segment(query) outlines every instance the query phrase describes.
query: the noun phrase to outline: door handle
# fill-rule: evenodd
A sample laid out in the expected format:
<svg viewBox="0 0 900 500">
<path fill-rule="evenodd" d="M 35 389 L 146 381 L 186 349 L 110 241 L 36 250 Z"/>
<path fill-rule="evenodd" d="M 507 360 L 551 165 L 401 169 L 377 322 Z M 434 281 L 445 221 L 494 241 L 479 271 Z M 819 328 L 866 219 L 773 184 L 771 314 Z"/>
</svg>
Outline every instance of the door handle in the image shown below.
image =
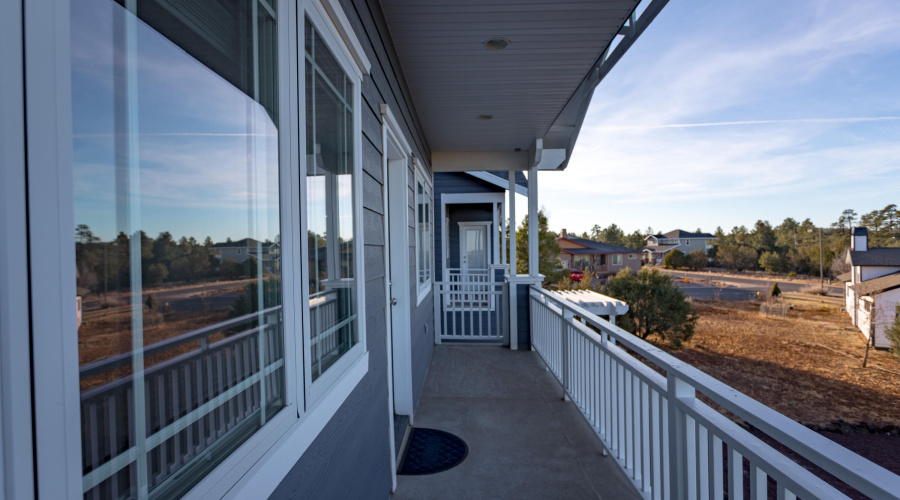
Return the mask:
<svg viewBox="0 0 900 500">
<path fill-rule="evenodd" d="M 392 306 L 396 306 L 398 303 L 397 299 L 392 297 L 391 300 L 391 304 Z"/>
</svg>

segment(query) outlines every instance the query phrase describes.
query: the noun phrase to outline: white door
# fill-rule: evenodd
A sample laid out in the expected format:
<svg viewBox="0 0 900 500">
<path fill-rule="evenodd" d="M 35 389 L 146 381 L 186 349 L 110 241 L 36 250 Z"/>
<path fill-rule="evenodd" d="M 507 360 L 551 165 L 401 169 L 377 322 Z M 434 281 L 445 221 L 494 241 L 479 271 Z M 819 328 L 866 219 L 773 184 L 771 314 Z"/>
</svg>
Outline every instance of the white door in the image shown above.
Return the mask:
<svg viewBox="0 0 900 500">
<path fill-rule="evenodd" d="M 462 275 L 479 274 L 488 270 L 488 246 L 487 241 L 488 231 L 488 227 L 487 223 L 482 224 L 460 223 L 460 266 Z"/>
</svg>

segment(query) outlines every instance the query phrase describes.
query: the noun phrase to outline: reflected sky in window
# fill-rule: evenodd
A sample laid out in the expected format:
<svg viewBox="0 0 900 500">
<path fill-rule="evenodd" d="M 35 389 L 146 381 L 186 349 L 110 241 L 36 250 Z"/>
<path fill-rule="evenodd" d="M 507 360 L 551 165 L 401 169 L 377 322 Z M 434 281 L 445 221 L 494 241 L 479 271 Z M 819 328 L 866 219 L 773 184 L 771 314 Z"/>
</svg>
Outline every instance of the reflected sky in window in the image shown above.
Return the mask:
<svg viewBox="0 0 900 500">
<path fill-rule="evenodd" d="M 261 240 L 275 240 L 279 234 L 278 199 L 278 139 L 276 126 L 263 106 L 151 28 L 137 30 L 137 92 L 132 94 L 137 111 L 141 229 L 151 236 L 167 230 L 176 238 L 193 236 L 200 240 L 209 235 L 216 242 L 252 236 Z M 73 96 L 73 116 L 76 224 L 87 224 L 96 236 L 109 241 L 126 228 L 116 215 L 115 140 L 116 127 L 114 86 L 117 79 L 113 63 L 124 58 L 121 48 L 109 42 L 115 38 L 113 23 L 96 21 L 117 15 L 114 9 L 122 9 L 109 1 L 81 1 L 72 12 Z"/>
</svg>

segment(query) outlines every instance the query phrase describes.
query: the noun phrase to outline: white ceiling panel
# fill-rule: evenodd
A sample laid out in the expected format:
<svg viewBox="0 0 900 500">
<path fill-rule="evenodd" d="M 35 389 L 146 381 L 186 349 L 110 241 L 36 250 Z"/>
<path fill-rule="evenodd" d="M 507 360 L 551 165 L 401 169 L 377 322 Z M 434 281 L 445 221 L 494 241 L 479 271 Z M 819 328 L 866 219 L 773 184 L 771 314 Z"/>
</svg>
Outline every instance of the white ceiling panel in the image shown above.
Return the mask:
<svg viewBox="0 0 900 500">
<path fill-rule="evenodd" d="M 636 6 L 639 0 L 603 0 L 558 2 L 541 0 L 381 0 L 384 14 L 431 149 L 435 151 L 484 151 L 528 149 L 538 137 L 544 137 L 559 114 Z M 502 50 L 488 50 L 483 42 L 498 37 L 509 39 L 510 45 Z M 493 115 L 490 121 L 479 120 L 478 115 Z"/>
</svg>

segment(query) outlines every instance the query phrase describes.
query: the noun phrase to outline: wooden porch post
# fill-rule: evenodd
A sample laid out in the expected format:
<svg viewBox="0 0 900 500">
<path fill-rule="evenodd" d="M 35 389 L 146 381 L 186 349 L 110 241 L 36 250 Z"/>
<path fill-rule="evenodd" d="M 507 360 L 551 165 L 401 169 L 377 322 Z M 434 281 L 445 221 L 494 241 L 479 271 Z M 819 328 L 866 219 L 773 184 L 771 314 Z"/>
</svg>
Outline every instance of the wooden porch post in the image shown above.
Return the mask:
<svg viewBox="0 0 900 500">
<path fill-rule="evenodd" d="M 510 226 L 509 245 L 509 268 L 508 277 L 513 277 L 517 275 L 517 253 L 516 230 L 516 199 L 515 182 L 516 170 L 509 170 L 509 222 Z M 511 350 L 518 350 L 517 298 L 517 286 L 514 281 L 508 279 L 507 284 L 508 306 L 509 344 Z"/>
<path fill-rule="evenodd" d="M 537 193 L 538 187 L 538 172 L 537 165 L 530 167 L 528 178 L 528 270 L 530 277 L 537 277 L 539 274 L 538 235 L 539 228 L 538 213 L 538 197 Z"/>
<path fill-rule="evenodd" d="M 509 275 L 514 277 L 517 273 L 517 257 L 516 224 L 516 203 L 515 180 L 516 170 L 509 170 L 509 222 L 510 226 L 509 245 L 510 250 L 509 255 L 509 260 L 510 268 Z"/>
</svg>

